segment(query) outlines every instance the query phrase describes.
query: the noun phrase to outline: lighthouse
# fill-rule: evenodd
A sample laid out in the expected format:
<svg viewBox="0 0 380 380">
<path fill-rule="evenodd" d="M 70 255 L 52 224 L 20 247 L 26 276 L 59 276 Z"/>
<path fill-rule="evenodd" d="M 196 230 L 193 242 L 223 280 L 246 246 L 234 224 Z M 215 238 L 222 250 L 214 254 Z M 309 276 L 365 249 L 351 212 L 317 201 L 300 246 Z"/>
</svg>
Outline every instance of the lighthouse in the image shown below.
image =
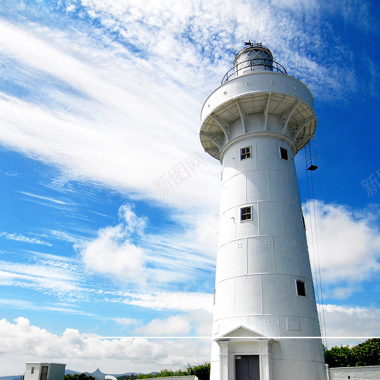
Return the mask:
<svg viewBox="0 0 380 380">
<path fill-rule="evenodd" d="M 288 74 L 283 66 L 274 61 L 271 51 L 261 44 L 248 42 L 235 58 L 233 68 L 226 73 L 220 86 L 213 91 L 202 106 L 200 139 L 205 151 L 222 163 L 218 244 L 214 298 L 213 335 L 211 358 L 211 380 L 327 380 L 319 324 L 294 158 L 297 153 L 313 138 L 316 128 L 316 118 L 313 108 L 313 97 L 306 85 Z"/>
</svg>

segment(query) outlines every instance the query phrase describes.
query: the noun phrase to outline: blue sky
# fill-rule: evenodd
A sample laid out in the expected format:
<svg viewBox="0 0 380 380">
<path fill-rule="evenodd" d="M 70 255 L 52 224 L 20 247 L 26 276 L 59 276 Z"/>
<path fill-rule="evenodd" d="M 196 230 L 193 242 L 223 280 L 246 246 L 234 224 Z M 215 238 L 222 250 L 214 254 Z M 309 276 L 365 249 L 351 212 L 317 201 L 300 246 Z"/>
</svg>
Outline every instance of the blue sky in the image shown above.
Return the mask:
<svg viewBox="0 0 380 380">
<path fill-rule="evenodd" d="M 380 232 L 379 83 L 380 6 L 374 1 L 347 1 L 333 2 L 312 0 L 244 1 L 134 1 L 130 0 L 24 1 L 0 2 L 0 269 L 0 375 L 22 374 L 26 361 L 64 361 L 69 369 L 94 371 L 98 366 L 105 372 L 146 371 L 184 367 L 209 360 L 210 340 L 195 337 L 210 337 L 214 282 L 219 193 L 220 164 L 203 152 L 199 139 L 200 110 L 205 99 L 218 85 L 246 40 L 262 42 L 291 75 L 303 81 L 313 92 L 318 123 L 316 136 L 319 168 L 313 175 L 315 201 L 310 207 L 304 152 L 299 153 L 296 161 L 313 265 L 318 263 L 323 289 L 323 332 L 330 337 L 326 344 L 353 344 L 365 340 L 348 338 L 378 336 L 380 311 Z M 101 339 L 114 336 L 122 339 Z"/>
</svg>

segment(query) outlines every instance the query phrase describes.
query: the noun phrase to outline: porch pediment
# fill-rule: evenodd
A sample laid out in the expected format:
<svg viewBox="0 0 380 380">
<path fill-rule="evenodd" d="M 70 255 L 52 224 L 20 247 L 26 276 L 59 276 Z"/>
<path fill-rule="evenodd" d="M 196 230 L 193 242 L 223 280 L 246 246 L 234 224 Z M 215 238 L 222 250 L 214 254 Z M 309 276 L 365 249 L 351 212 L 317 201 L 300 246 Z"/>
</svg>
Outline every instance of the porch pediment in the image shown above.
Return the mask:
<svg viewBox="0 0 380 380">
<path fill-rule="evenodd" d="M 221 336 L 221 337 L 226 338 L 239 337 L 243 337 L 262 338 L 267 338 L 268 340 L 268 337 L 258 332 L 243 326 L 238 326 L 240 327 L 235 328 L 232 330 Z"/>
</svg>

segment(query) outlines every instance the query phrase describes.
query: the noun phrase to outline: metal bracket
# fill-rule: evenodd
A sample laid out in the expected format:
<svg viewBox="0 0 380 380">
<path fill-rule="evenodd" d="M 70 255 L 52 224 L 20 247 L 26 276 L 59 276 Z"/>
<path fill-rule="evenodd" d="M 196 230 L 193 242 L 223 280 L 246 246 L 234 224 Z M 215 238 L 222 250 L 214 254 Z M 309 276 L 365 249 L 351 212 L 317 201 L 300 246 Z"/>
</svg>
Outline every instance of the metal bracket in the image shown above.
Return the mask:
<svg viewBox="0 0 380 380">
<path fill-rule="evenodd" d="M 212 119 L 216 121 L 221 128 L 225 135 L 227 142 L 229 141 L 229 132 L 228 130 L 230 126 L 230 124 L 226 121 L 216 115 L 212 113 L 210 116 Z"/>
<path fill-rule="evenodd" d="M 211 134 L 204 132 L 200 132 L 200 136 L 202 136 L 210 140 L 218 147 L 219 151 L 221 150 L 221 144 L 219 140 L 217 135 L 215 134 Z"/>
<path fill-rule="evenodd" d="M 284 120 L 284 125 L 282 133 L 283 131 L 284 135 L 287 128 L 289 122 L 292 115 L 298 106 L 301 102 L 302 101 L 298 99 L 287 111 L 286 109 L 286 113 L 283 114 Z"/>
<path fill-rule="evenodd" d="M 242 111 L 241 106 L 238 99 L 236 99 L 236 102 L 238 110 L 240 115 L 242 127 L 242 130 L 243 134 L 246 133 L 245 122 L 245 116 Z"/>
<path fill-rule="evenodd" d="M 271 99 L 272 93 L 268 93 L 268 96 L 266 104 L 264 111 L 264 131 L 267 131 L 267 125 L 268 117 L 269 107 Z"/>
</svg>

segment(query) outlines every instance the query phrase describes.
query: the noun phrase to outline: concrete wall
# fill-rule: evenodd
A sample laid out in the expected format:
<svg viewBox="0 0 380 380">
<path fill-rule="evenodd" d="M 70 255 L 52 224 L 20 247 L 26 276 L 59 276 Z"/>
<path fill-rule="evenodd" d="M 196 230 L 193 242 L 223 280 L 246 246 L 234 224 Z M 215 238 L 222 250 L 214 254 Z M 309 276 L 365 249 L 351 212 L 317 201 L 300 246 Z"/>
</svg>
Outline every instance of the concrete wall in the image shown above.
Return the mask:
<svg viewBox="0 0 380 380">
<path fill-rule="evenodd" d="M 39 380 L 40 377 L 41 363 L 26 363 L 25 375 L 24 379 L 27 380 Z"/>
<path fill-rule="evenodd" d="M 50 364 L 48 376 L 48 380 L 62 380 L 64 379 L 65 371 L 65 364 L 60 364 L 52 363 L 54 364 Z"/>
<path fill-rule="evenodd" d="M 355 380 L 376 380 L 380 379 L 380 366 L 364 366 L 362 367 L 355 367 L 333 368 L 329 368 L 329 380 L 338 380 L 342 379 L 348 380 L 346 379 Z"/>
</svg>

